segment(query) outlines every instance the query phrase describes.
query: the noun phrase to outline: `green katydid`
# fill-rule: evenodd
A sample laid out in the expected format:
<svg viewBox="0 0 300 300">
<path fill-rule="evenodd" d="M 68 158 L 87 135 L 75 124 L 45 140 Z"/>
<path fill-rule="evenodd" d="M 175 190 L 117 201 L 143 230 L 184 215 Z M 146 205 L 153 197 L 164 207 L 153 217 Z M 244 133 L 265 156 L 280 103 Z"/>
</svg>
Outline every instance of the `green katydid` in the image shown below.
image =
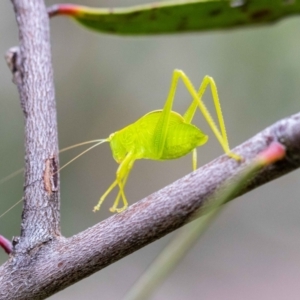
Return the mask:
<svg viewBox="0 0 300 300">
<path fill-rule="evenodd" d="M 112 190 L 117 186 L 119 187 L 119 192 L 113 205 L 110 209 L 111 212 L 120 212 L 126 209 L 128 205 L 124 190 L 127 180 L 134 163 L 138 159 L 167 160 L 179 158 L 193 151 L 193 169 L 195 170 L 197 166 L 197 160 L 196 147 L 200 146 L 206 143 L 208 138 L 201 130 L 191 123 L 197 108 L 198 107 L 202 113 L 225 152 L 229 156 L 234 159 L 240 160 L 239 156 L 231 152 L 230 150 L 218 95 L 216 85 L 212 77 L 205 76 L 197 92 L 188 77 L 182 70 L 174 70 L 169 93 L 165 104 L 162 110 L 155 110 L 143 116 L 135 122 L 116 132 L 111 134 L 107 139 L 101 140 L 95 145 L 74 158 L 71 162 L 94 147 L 104 142 L 109 142 L 112 152 L 114 158 L 120 165 L 116 173 L 116 178 L 99 200 L 98 204 L 94 207 L 94 211 L 99 210 L 101 205 Z M 183 116 L 173 111 L 171 111 L 178 82 L 180 77 L 194 100 L 193 101 Z M 210 85 L 220 128 L 219 131 L 206 107 L 201 99 L 208 85 Z M 123 202 L 123 206 L 118 209 L 120 198 Z"/>
<path fill-rule="evenodd" d="M 82 155 L 99 145 L 105 142 L 109 142 L 112 152 L 114 158 L 119 165 L 116 174 L 115 180 L 101 197 L 98 203 L 94 208 L 94 212 L 100 209 L 101 205 L 113 189 L 118 185 L 119 191 L 113 205 L 110 209 L 111 212 L 121 212 L 127 208 L 128 204 L 124 190 L 127 180 L 134 163 L 138 159 L 167 160 L 180 158 L 192 151 L 193 171 L 197 166 L 197 158 L 196 147 L 201 146 L 207 142 L 208 138 L 201 130 L 191 123 L 197 108 L 199 108 L 223 149 L 228 156 L 239 161 L 241 157 L 230 151 L 225 125 L 222 113 L 216 85 L 212 77 L 205 76 L 198 90 L 195 89 L 186 74 L 180 70 L 174 70 L 168 97 L 162 110 L 156 110 L 148 113 L 133 123 L 118 131 L 113 133 L 106 139 L 90 141 L 79 144 L 64 149 L 59 152 L 68 150 L 89 143 L 97 143 L 81 153 L 63 166 L 60 170 L 64 168 Z M 172 107 L 179 78 L 182 79 L 185 86 L 193 98 L 192 102 L 183 116 L 176 112 L 172 111 Z M 202 97 L 209 84 L 210 86 L 218 120 L 220 129 L 219 130 L 202 100 Z M 118 207 L 121 199 L 123 203 L 123 207 Z"/>
</svg>

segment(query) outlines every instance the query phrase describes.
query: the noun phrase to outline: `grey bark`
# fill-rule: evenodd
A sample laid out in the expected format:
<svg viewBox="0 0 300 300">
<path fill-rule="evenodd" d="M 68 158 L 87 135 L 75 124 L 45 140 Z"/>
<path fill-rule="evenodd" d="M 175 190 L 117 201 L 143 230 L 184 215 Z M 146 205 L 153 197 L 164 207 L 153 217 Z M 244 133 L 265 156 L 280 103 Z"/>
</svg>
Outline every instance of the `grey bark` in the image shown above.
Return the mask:
<svg viewBox="0 0 300 300">
<path fill-rule="evenodd" d="M 122 258 L 171 232 L 189 221 L 191 215 L 211 199 L 215 191 L 227 180 L 234 180 L 236 175 L 259 153 L 265 149 L 272 141 L 279 141 L 287 148 L 286 158 L 262 170 L 252 181 L 247 183 L 241 194 L 249 191 L 267 182 L 294 170 L 300 166 L 300 112 L 271 126 L 233 150 L 245 158 L 241 164 L 224 155 L 194 172 L 189 174 L 170 185 L 138 202 L 122 213 L 115 215 L 68 239 L 60 237 L 41 246 L 28 253 L 28 256 L 12 255 L 9 261 L 0 267 L 0 299 L 44 299 Z M 23 264 L 16 263 L 23 260 Z"/>
<path fill-rule="evenodd" d="M 268 147 L 271 142 L 278 141 L 286 147 L 287 155 L 285 159 L 264 169 L 242 190 L 241 194 L 300 167 L 300 113 L 280 121 L 260 133 L 232 151 L 244 157 L 243 162 L 238 162 L 224 155 L 159 191 L 140 201 L 122 213 L 111 217 L 68 239 L 61 237 L 59 227 L 59 179 L 56 173 L 58 166 L 57 147 L 57 131 L 49 36 L 49 26 L 45 7 L 42 0 L 14 0 L 13 2 L 20 31 L 20 51 L 13 51 L 12 71 L 20 93 L 21 102 L 25 117 L 25 144 L 26 150 L 24 206 L 21 229 L 21 238 L 15 240 L 14 249 L 8 261 L 0 267 L 0 299 L 44 299 L 156 240 L 181 226 L 190 220 L 190 216 L 212 197 L 214 193 L 227 180 L 234 180 L 235 176 L 259 153 Z"/>
<path fill-rule="evenodd" d="M 20 45 L 19 50 L 13 53 L 12 69 L 15 83 L 17 84 L 25 120 L 25 169 L 24 202 L 20 239 L 15 241 L 14 251 L 25 253 L 50 240 L 60 235 L 59 198 L 58 161 L 58 146 L 56 112 L 54 93 L 53 74 L 51 60 L 49 22 L 44 0 L 12 0 L 19 29 L 19 35 Z"/>
</svg>

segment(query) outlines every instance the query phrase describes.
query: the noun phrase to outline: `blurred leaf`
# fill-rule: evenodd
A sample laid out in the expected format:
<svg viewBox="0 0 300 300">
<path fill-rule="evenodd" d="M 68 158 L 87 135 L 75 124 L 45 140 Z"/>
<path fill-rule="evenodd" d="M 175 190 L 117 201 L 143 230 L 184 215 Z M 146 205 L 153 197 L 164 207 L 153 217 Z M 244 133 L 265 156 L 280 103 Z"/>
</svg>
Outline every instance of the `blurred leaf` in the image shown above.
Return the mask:
<svg viewBox="0 0 300 300">
<path fill-rule="evenodd" d="M 78 22 L 92 30 L 117 34 L 151 34 L 174 33 L 181 32 L 231 28 L 257 24 L 269 23 L 280 19 L 286 16 L 300 13 L 300 0 L 212 0 L 192 0 L 188 1 L 167 1 L 125 8 L 92 8 L 71 4 L 60 4 L 50 7 L 48 11 L 50 16 L 61 15 L 67 15 L 75 18 Z"/>
</svg>

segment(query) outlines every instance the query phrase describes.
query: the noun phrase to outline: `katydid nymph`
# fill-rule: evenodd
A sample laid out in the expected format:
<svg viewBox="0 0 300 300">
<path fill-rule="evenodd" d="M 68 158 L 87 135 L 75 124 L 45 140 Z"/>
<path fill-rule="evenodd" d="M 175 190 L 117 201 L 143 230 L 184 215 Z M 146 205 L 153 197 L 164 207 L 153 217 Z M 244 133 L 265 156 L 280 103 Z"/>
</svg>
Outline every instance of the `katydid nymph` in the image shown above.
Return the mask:
<svg viewBox="0 0 300 300">
<path fill-rule="evenodd" d="M 81 153 L 63 166 L 60 170 L 64 168 L 82 155 L 99 145 L 109 141 L 113 157 L 119 165 L 116 174 L 115 180 L 101 197 L 98 203 L 94 208 L 94 212 L 100 209 L 102 204 L 106 198 L 115 187 L 119 187 L 119 191 L 110 211 L 119 213 L 123 211 L 128 207 L 128 202 L 124 190 L 128 177 L 135 161 L 139 159 L 166 160 L 176 159 L 192 152 L 192 157 L 193 171 L 197 166 L 197 156 L 196 147 L 201 146 L 207 142 L 208 138 L 201 130 L 191 123 L 198 107 L 224 151 L 229 157 L 238 161 L 242 158 L 230 150 L 216 85 L 212 77 L 205 76 L 198 90 L 195 89 L 186 74 L 180 70 L 174 70 L 170 89 L 163 109 L 149 112 L 135 122 L 111 134 L 106 139 L 90 141 L 82 143 L 64 149 L 59 152 L 68 150 L 75 147 L 90 143 L 97 143 Z M 172 110 L 176 90 L 179 78 L 181 79 L 192 97 L 192 101 L 186 112 L 182 115 Z M 202 100 L 202 97 L 209 84 L 210 86 L 213 100 L 220 129 L 219 130 Z M 123 206 L 118 206 L 121 199 Z"/>
<path fill-rule="evenodd" d="M 74 158 L 71 162 L 94 147 L 104 142 L 109 142 L 112 152 L 114 158 L 119 165 L 116 174 L 115 180 L 101 197 L 98 203 L 94 208 L 94 211 L 99 210 L 101 205 L 112 190 L 118 185 L 119 191 L 114 203 L 110 210 L 112 212 L 121 212 L 127 208 L 128 204 L 124 190 L 127 180 L 134 163 L 138 159 L 167 160 L 179 158 L 193 151 L 193 169 L 195 170 L 197 166 L 197 158 L 196 147 L 201 146 L 207 142 L 208 138 L 201 130 L 191 123 L 197 108 L 199 108 L 223 149 L 228 156 L 236 160 L 240 160 L 239 156 L 231 152 L 230 150 L 218 95 L 216 85 L 212 77 L 205 76 L 197 92 L 188 77 L 182 70 L 174 70 L 169 93 L 163 109 L 150 112 L 139 119 L 135 122 L 116 132 L 111 134 L 107 139 L 101 140 L 95 145 Z M 192 102 L 183 116 L 176 112 L 172 111 L 172 107 L 178 82 L 180 77 L 193 99 Z M 205 91 L 208 85 L 210 85 L 217 116 L 218 118 L 220 130 L 217 127 L 201 98 Z M 123 207 L 118 207 L 121 199 L 123 203 Z"/>
</svg>

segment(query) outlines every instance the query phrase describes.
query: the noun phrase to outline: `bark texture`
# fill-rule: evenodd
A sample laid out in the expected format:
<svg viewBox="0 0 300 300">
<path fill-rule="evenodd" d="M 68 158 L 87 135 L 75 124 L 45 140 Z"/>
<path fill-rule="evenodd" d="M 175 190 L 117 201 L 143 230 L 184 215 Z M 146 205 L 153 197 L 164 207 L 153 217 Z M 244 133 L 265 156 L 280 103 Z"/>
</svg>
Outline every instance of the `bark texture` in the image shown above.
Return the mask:
<svg viewBox="0 0 300 300">
<path fill-rule="evenodd" d="M 0 267 L 0 299 L 44 299 L 122 258 L 171 232 L 189 221 L 192 214 L 213 198 L 214 192 L 222 187 L 225 181 L 229 182 L 235 179 L 238 173 L 244 169 L 247 164 L 274 141 L 278 141 L 286 147 L 287 155 L 285 159 L 264 169 L 252 180 L 248 182 L 240 194 L 245 193 L 267 182 L 294 170 L 300 166 L 300 113 L 282 120 L 269 127 L 233 150 L 244 158 L 243 162 L 237 162 L 224 155 L 157 192 L 136 203 L 120 214 L 115 215 L 68 239 L 61 237 L 45 244 L 28 254 L 27 265 L 25 256 L 20 259 L 25 263 L 21 266 L 15 262 L 20 260 L 19 256 L 12 255 L 9 261 Z"/>
<path fill-rule="evenodd" d="M 49 22 L 44 0 L 12 0 L 19 29 L 20 46 L 18 50 L 13 51 L 12 69 L 15 83 L 17 84 L 20 95 L 20 99 L 25 119 L 25 169 L 24 202 L 20 239 L 15 241 L 14 251 L 26 252 L 60 235 L 59 200 L 58 155 L 58 147 L 56 113 L 53 78 L 51 59 L 49 27 Z"/>
</svg>

